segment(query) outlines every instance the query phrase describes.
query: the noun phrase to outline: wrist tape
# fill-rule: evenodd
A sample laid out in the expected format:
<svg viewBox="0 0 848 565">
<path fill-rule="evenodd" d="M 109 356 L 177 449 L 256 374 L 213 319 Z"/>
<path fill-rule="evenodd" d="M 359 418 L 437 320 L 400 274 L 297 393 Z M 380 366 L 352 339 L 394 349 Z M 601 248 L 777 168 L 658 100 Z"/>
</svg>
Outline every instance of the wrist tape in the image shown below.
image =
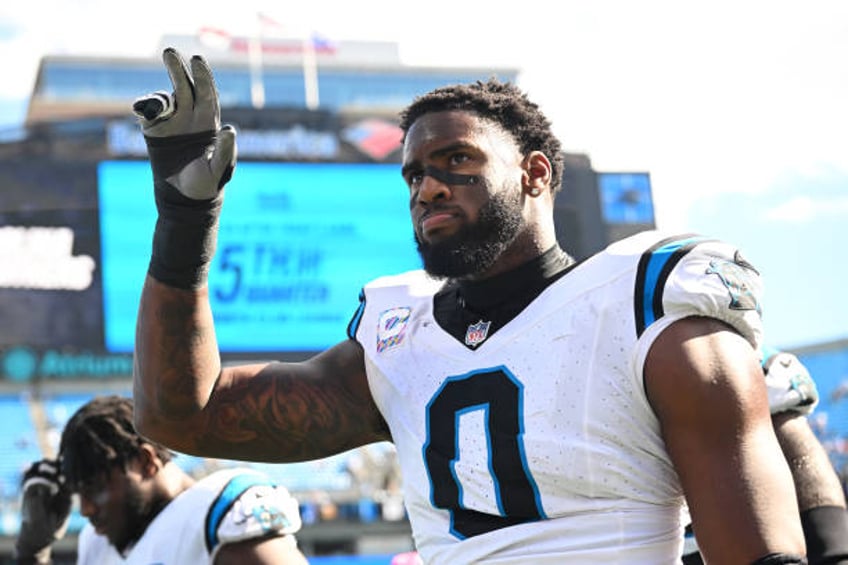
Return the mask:
<svg viewBox="0 0 848 565">
<path fill-rule="evenodd" d="M 154 233 L 151 257 L 148 273 L 154 278 L 167 285 L 185 289 L 196 289 L 205 285 L 211 260 L 214 254 L 217 240 L 217 226 L 223 200 L 223 193 L 220 188 L 227 179 L 222 179 L 218 194 L 213 199 L 201 200 L 186 197 L 167 180 L 195 159 L 202 158 L 206 150 L 214 141 L 214 132 L 210 132 L 163 138 L 146 138 L 153 174 L 156 205 L 159 213 Z"/>
<path fill-rule="evenodd" d="M 819 506 L 801 512 L 801 522 L 807 547 L 808 558 L 810 565 L 841 564 L 848 564 L 848 510 L 839 506 Z"/>
<path fill-rule="evenodd" d="M 155 191 L 170 192 L 167 203 L 159 203 L 159 215 L 154 233 L 151 257 L 148 271 L 151 276 L 161 282 L 170 286 L 186 289 L 196 289 L 205 286 L 209 269 L 216 247 L 218 218 L 222 203 L 221 196 L 205 201 L 196 201 L 183 196 L 174 188 L 167 183 L 155 183 Z M 172 199 L 186 201 L 184 206 L 170 203 Z"/>
</svg>

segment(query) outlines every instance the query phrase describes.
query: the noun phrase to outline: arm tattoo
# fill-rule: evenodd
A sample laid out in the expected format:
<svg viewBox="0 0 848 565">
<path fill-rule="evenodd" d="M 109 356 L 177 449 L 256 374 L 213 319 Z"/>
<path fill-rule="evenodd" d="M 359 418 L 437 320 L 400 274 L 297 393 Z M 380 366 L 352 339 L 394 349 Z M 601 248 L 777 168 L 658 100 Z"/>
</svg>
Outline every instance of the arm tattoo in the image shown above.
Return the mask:
<svg viewBox="0 0 848 565">
<path fill-rule="evenodd" d="M 197 296 L 193 292 L 175 289 L 158 293 L 158 301 L 149 307 L 139 309 L 139 329 L 137 339 L 136 374 L 143 374 L 145 400 L 152 403 L 160 414 L 166 414 L 177 419 L 188 417 L 197 412 L 198 390 L 211 390 L 220 372 L 220 363 L 211 314 L 199 307 Z"/>
<path fill-rule="evenodd" d="M 346 387 L 343 377 L 312 378 L 299 373 L 296 365 L 273 363 L 256 375 L 234 380 L 229 386 L 217 388 L 204 435 L 199 441 L 202 449 L 226 446 L 227 457 L 269 461 L 298 461 L 324 457 L 362 445 L 388 438 L 385 424 L 370 397 L 361 397 Z"/>
</svg>

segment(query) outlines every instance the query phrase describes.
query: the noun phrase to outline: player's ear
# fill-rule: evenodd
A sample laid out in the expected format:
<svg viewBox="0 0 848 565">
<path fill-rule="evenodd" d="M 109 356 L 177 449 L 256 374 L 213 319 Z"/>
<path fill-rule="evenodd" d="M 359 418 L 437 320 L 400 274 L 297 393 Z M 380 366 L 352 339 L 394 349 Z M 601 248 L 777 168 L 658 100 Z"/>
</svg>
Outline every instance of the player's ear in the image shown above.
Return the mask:
<svg viewBox="0 0 848 565">
<path fill-rule="evenodd" d="M 142 443 L 139 449 L 138 458 L 142 475 L 146 478 L 152 477 L 165 465 L 158 455 L 155 448 L 151 445 L 147 443 Z"/>
<path fill-rule="evenodd" d="M 551 162 L 543 152 L 539 151 L 531 151 L 524 159 L 522 163 L 522 187 L 525 194 L 534 197 L 550 192 L 551 188 L 552 169 Z"/>
</svg>

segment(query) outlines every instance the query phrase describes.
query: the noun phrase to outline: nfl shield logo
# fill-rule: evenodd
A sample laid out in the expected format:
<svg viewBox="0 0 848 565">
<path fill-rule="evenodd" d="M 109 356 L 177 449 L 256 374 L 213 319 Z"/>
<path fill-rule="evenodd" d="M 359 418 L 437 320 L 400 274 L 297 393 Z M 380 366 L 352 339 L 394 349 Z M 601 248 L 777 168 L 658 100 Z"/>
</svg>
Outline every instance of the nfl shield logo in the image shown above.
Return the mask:
<svg viewBox="0 0 848 565">
<path fill-rule="evenodd" d="M 487 321 L 485 322 L 481 320 L 476 323 L 469 325 L 466 333 L 465 342 L 469 347 L 475 347 L 484 341 L 487 337 L 491 322 Z"/>
</svg>

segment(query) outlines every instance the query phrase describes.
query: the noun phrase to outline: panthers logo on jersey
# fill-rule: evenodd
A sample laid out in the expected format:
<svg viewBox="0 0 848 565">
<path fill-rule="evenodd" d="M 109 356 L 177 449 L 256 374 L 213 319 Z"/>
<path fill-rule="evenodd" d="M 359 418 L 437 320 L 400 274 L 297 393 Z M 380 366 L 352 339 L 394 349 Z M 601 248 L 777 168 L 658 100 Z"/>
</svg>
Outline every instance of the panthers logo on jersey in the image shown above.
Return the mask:
<svg viewBox="0 0 848 565">
<path fill-rule="evenodd" d="M 731 300 L 729 307 L 735 310 L 754 310 L 760 313 L 761 307 L 756 297 L 751 291 L 751 280 L 757 273 L 737 252 L 733 261 L 723 260 L 712 260 L 706 274 L 716 274 L 730 293 Z"/>
</svg>

